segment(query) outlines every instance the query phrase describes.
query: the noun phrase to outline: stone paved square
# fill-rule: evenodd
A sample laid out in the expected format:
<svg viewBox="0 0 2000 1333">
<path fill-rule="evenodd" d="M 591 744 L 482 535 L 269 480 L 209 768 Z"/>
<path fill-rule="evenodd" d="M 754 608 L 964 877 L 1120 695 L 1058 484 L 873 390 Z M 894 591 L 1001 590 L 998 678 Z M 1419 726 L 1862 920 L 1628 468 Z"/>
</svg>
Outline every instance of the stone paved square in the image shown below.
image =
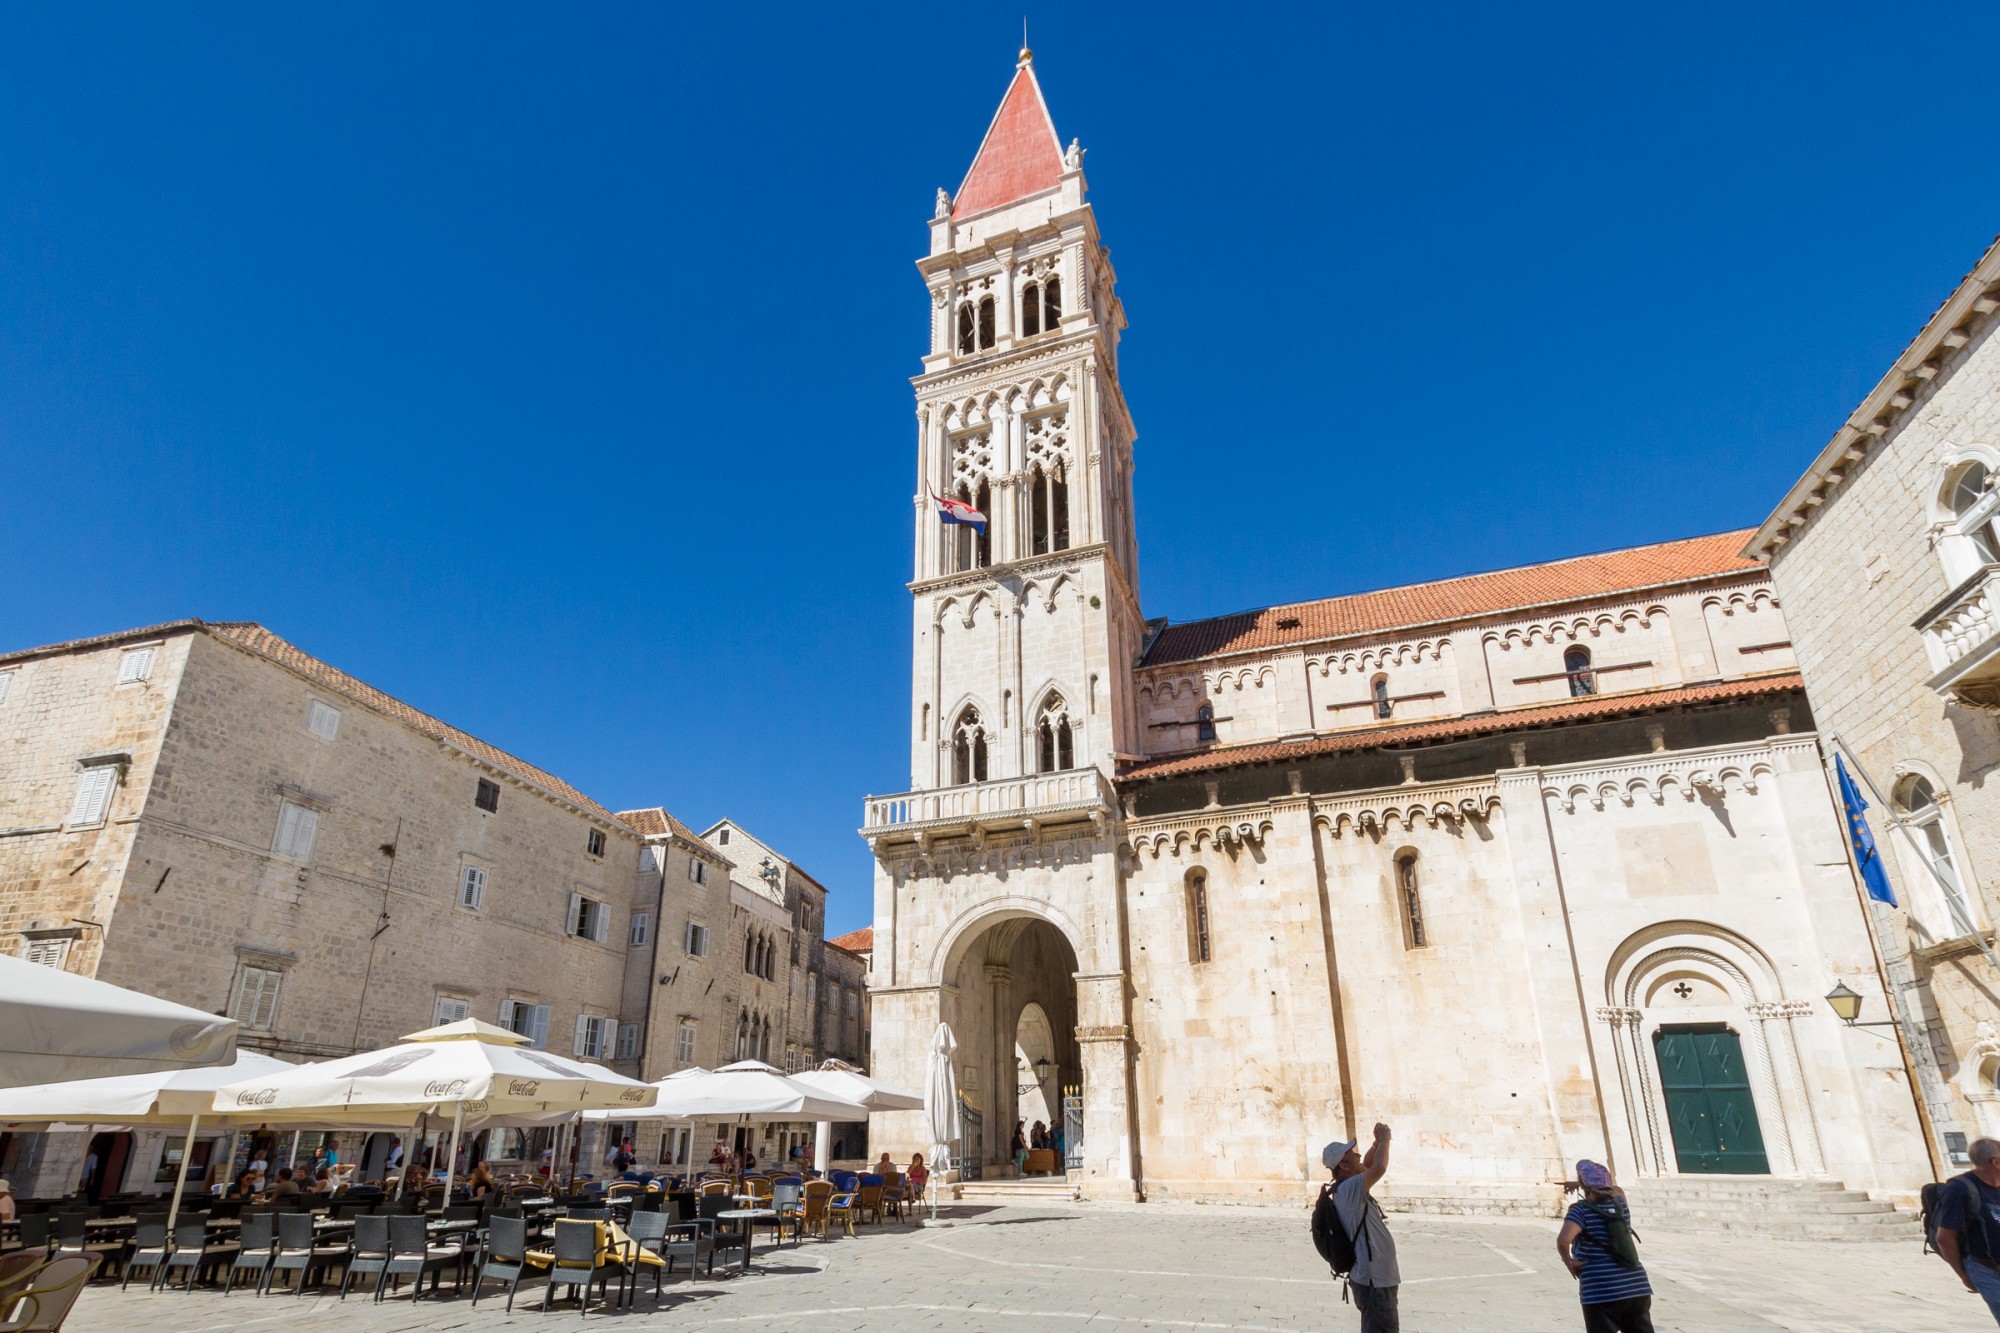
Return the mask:
<svg viewBox="0 0 2000 1333">
<path fill-rule="evenodd" d="M 1204 1329 L 1209 1330 L 1354 1329 L 1359 1321 L 1312 1251 L 1303 1212 L 1264 1208 L 1151 1204 L 947 1209 L 943 1225 L 863 1227 L 859 1236 L 760 1250 L 748 1276 L 672 1280 L 656 1306 L 648 1285 L 632 1311 L 591 1310 L 587 1316 L 641 1327 L 916 1330 Z M 1908 1242 L 1817 1243 L 1736 1238 L 1642 1228 L 1642 1247 L 1656 1288 L 1655 1321 L 1660 1333 L 1889 1333 L 1898 1330 L 1968 1333 L 1994 1324 L 1937 1259 L 1922 1255 L 1914 1221 Z M 1574 1289 L 1552 1251 L 1555 1223 L 1392 1216 L 1406 1275 L 1403 1322 L 1412 1333 L 1464 1330 L 1516 1333 L 1582 1327 Z M 386 1300 L 333 1298 L 89 1291 L 67 1326 L 78 1333 L 218 1333 L 221 1329 L 292 1325 L 343 1331 L 534 1329 L 577 1324 L 575 1306 L 541 1313 L 539 1285 L 525 1287 L 511 1317 L 500 1299 Z"/>
</svg>

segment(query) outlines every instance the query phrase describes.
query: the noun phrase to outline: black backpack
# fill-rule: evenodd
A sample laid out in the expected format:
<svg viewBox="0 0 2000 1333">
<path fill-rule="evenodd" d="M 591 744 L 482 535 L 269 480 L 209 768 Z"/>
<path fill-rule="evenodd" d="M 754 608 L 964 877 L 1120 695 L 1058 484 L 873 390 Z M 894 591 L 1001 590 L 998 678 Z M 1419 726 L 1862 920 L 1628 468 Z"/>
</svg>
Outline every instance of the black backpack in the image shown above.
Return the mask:
<svg viewBox="0 0 2000 1333">
<path fill-rule="evenodd" d="M 1357 1262 L 1356 1235 L 1343 1226 L 1338 1217 L 1334 1199 L 1334 1185 L 1330 1183 L 1323 1186 L 1311 1213 L 1311 1233 L 1315 1249 L 1329 1265 L 1332 1275 L 1338 1278 L 1348 1278 Z"/>
<path fill-rule="evenodd" d="M 1637 1237 L 1630 1225 L 1628 1213 L 1618 1208 L 1601 1206 L 1587 1199 L 1581 1201 L 1583 1207 L 1598 1217 L 1604 1225 L 1606 1235 L 1600 1246 L 1620 1267 L 1639 1268 L 1641 1263 L 1637 1248 Z"/>
<path fill-rule="evenodd" d="M 1961 1255 L 1991 1256 L 1992 1250 L 1988 1243 L 1983 1204 L 1976 1185 L 1972 1183 L 1970 1173 L 1965 1173 L 1943 1182 L 1925 1183 L 1920 1192 L 1921 1216 L 1924 1233 L 1924 1253 L 1939 1253 L 1935 1238 L 1938 1228 L 1937 1216 L 1950 1191 L 1961 1184 L 1973 1196 L 1966 1201 L 1967 1232 L 1962 1233 Z"/>
</svg>

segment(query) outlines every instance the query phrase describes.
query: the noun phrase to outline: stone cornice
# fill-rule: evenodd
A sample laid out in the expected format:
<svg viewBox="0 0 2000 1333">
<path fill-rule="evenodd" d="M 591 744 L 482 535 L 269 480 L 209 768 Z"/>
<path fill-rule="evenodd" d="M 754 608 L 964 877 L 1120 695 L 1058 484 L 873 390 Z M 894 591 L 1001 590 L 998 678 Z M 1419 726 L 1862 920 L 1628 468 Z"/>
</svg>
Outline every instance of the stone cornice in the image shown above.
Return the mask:
<svg viewBox="0 0 2000 1333">
<path fill-rule="evenodd" d="M 1156 860 L 1164 850 L 1178 857 L 1183 850 L 1198 851 L 1205 845 L 1231 851 L 1238 846 L 1260 844 L 1274 826 L 1273 811 L 1265 805 L 1203 811 L 1161 819 L 1133 820 L 1126 826 L 1126 842 L 1134 853 L 1149 852 Z"/>
<path fill-rule="evenodd" d="M 1329 798 L 1314 797 L 1314 824 L 1337 838 L 1352 832 L 1371 834 L 1399 827 L 1405 831 L 1419 827 L 1455 826 L 1467 820 L 1489 818 L 1502 801 L 1497 783 L 1491 779 L 1441 784 L 1408 785 Z"/>
<path fill-rule="evenodd" d="M 1777 755 L 1791 751 L 1807 751 L 1817 766 L 1817 739 L 1812 733 L 1797 733 L 1746 744 L 1661 752 L 1614 763 L 1593 763 L 1511 772 L 1506 776 L 1536 781 L 1544 798 L 1556 801 L 1565 813 L 1574 813 L 1580 803 L 1601 811 L 1613 802 L 1632 807 L 1641 796 L 1655 804 L 1664 804 L 1670 793 L 1691 802 L 1704 791 L 1723 796 L 1732 789 L 1756 795 L 1760 782 L 1778 772 Z"/>
</svg>

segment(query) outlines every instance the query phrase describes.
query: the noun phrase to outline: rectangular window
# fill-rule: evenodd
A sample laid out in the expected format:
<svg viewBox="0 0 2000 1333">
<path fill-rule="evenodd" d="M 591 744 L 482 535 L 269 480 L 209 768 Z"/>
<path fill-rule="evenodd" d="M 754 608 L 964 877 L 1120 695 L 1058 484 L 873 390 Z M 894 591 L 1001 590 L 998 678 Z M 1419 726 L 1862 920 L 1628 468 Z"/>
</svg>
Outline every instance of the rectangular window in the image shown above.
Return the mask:
<svg viewBox="0 0 2000 1333">
<path fill-rule="evenodd" d="M 497 812 L 500 794 L 500 790 L 496 782 L 482 778 L 478 780 L 475 797 L 476 808 L 490 812 Z"/>
<path fill-rule="evenodd" d="M 689 879 L 697 883 L 705 884 L 706 872 L 706 863 L 696 858 L 691 858 L 689 864 Z"/>
<path fill-rule="evenodd" d="M 34 940 L 26 942 L 22 957 L 27 962 L 60 970 L 64 966 L 70 940 L 63 938 Z"/>
<path fill-rule="evenodd" d="M 529 1038 L 532 1046 L 545 1049 L 553 1007 L 546 1005 L 535 1005 L 508 999 L 501 1002 L 499 1013 L 499 1026 Z"/>
<path fill-rule="evenodd" d="M 618 1026 L 615 1058 L 622 1060 L 637 1059 L 640 1027 L 638 1023 L 625 1023 Z"/>
<path fill-rule="evenodd" d="M 342 716 L 341 711 L 315 699 L 309 703 L 306 725 L 308 732 L 330 742 L 336 738 Z"/>
<path fill-rule="evenodd" d="M 608 1057 L 615 1039 L 616 1020 L 609 1018 L 582 1014 L 577 1017 L 575 1033 L 574 1054 L 578 1059 L 599 1060 Z"/>
<path fill-rule="evenodd" d="M 654 847 L 642 847 L 640 852 L 639 865 L 640 873 L 653 873 L 658 871 L 661 865 L 658 852 Z"/>
<path fill-rule="evenodd" d="M 693 1023 L 683 1022 L 679 1026 L 677 1035 L 675 1060 L 677 1066 L 683 1067 L 693 1065 L 695 1058 L 696 1028 Z"/>
<path fill-rule="evenodd" d="M 435 1014 L 435 1023 L 440 1026 L 461 1021 L 470 1017 L 470 1004 L 466 1000 L 441 995 L 436 1001 Z"/>
<path fill-rule="evenodd" d="M 628 934 L 628 944 L 633 947 L 644 946 L 648 941 L 650 930 L 650 913 L 632 913 Z"/>
<path fill-rule="evenodd" d="M 483 899 L 488 879 L 487 870 L 473 865 L 464 865 L 462 869 L 458 900 L 460 906 L 477 911 L 483 909 Z"/>
<path fill-rule="evenodd" d="M 695 957 L 706 957 L 709 950 L 709 929 L 704 925 L 689 921 L 686 927 L 684 941 L 684 951 L 687 955 Z"/>
<path fill-rule="evenodd" d="M 310 859 L 319 816 L 317 812 L 290 801 L 284 801 L 281 808 L 281 815 L 272 850 L 278 855 L 302 861 Z"/>
<path fill-rule="evenodd" d="M 117 683 L 121 685 L 143 681 L 148 678 L 156 650 L 154 646 L 128 649 L 120 659 Z"/>
<path fill-rule="evenodd" d="M 573 936 L 605 943 L 609 937 L 610 905 L 574 892 L 570 896 L 570 905 L 568 918 L 569 933 Z"/>
<path fill-rule="evenodd" d="M 105 820 L 118 776 L 118 765 L 102 764 L 85 769 L 81 775 L 67 823 L 71 828 L 100 824 Z"/>
<path fill-rule="evenodd" d="M 601 857 L 605 854 L 606 840 L 604 831 L 593 829 L 588 832 L 587 839 L 587 854 L 596 857 Z"/>
<path fill-rule="evenodd" d="M 787 1074 L 794 1073 L 798 1071 L 798 1051 L 796 1047 L 788 1046 L 785 1053 L 784 1069 Z"/>
<path fill-rule="evenodd" d="M 267 1030 L 273 1026 L 283 973 L 273 969 L 245 966 L 242 970 L 229 1016 L 250 1029 Z"/>
<path fill-rule="evenodd" d="M 4 703 L 9 693 L 15 673 L 14 671 L 0 672 L 0 703 Z"/>
</svg>

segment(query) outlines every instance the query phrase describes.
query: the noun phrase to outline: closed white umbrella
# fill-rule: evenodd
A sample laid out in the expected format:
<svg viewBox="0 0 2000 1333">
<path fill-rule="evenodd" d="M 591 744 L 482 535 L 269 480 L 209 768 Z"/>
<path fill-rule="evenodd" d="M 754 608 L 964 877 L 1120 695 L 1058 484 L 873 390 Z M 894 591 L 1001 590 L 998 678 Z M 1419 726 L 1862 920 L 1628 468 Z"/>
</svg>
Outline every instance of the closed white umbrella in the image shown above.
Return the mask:
<svg viewBox="0 0 2000 1333">
<path fill-rule="evenodd" d="M 237 1022 L 149 995 L 15 958 L 0 957 L 0 1048 L 0 1088 L 228 1063 L 234 1057 Z"/>
<path fill-rule="evenodd" d="M 815 1069 L 792 1076 L 794 1081 L 863 1106 L 872 1111 L 922 1108 L 926 1104 L 921 1096 L 892 1088 L 867 1076 L 865 1072 L 846 1062 L 829 1059 Z M 821 1120 L 816 1126 L 815 1169 L 823 1173 L 829 1168 L 831 1121 Z"/>
<path fill-rule="evenodd" d="M 477 1020 L 468 1019 L 408 1035 L 395 1046 L 225 1086 L 215 1093 L 214 1108 L 225 1112 L 350 1110 L 366 1108 L 415 1114 L 451 1112 L 453 1124 L 445 1183 L 448 1197 L 464 1118 L 495 1117 L 616 1107 L 637 1111 L 654 1103 L 654 1088 L 596 1064 L 527 1048 L 527 1037 Z"/>
<path fill-rule="evenodd" d="M 931 1133 L 931 1173 L 937 1182 L 932 1191 L 932 1219 L 936 1220 L 938 1195 L 944 1180 L 944 1173 L 952 1164 L 952 1143 L 957 1133 L 958 1115 L 955 1070 L 952 1057 L 958 1044 L 948 1024 L 940 1022 L 932 1038 L 927 1057 L 924 1104 Z"/>
</svg>

